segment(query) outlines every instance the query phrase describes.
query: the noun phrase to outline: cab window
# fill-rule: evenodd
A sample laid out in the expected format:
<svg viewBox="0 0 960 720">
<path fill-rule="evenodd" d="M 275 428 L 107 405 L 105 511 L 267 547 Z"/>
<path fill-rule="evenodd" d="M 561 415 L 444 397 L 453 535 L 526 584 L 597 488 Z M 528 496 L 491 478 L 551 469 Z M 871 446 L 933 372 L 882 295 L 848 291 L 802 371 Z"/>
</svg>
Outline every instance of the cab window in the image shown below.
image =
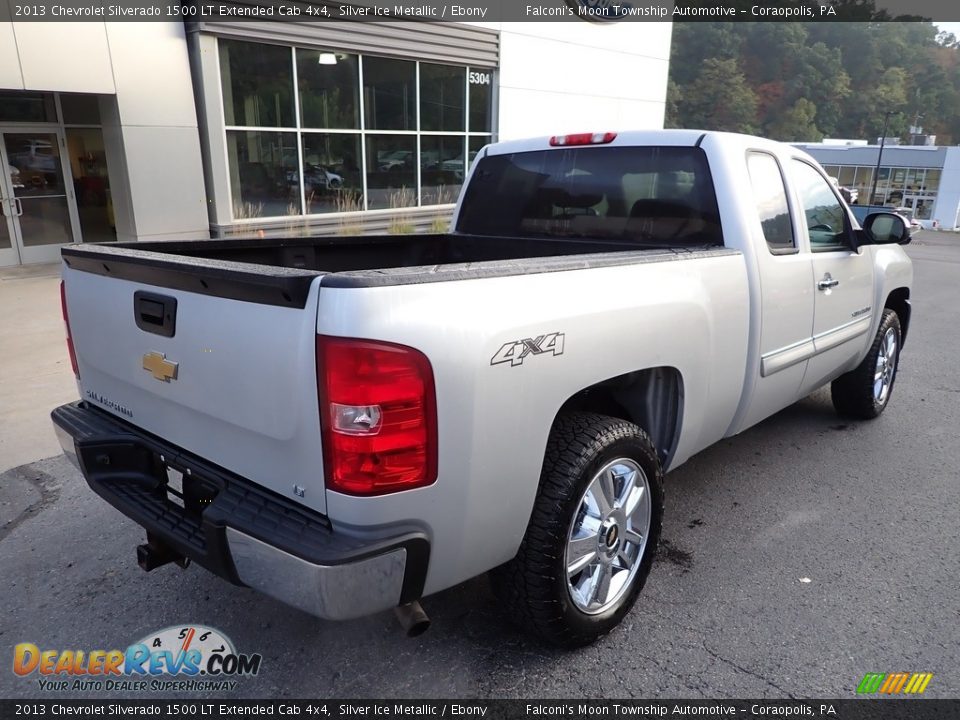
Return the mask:
<svg viewBox="0 0 960 720">
<path fill-rule="evenodd" d="M 790 216 L 785 187 L 778 162 L 773 156 L 765 153 L 753 152 L 748 155 L 747 160 L 754 200 L 764 238 L 771 254 L 785 254 L 798 252 Z"/>
<path fill-rule="evenodd" d="M 811 251 L 821 252 L 850 249 L 846 212 L 830 183 L 811 166 L 802 161 L 794 160 L 793 165 L 795 182 L 806 219 Z"/>
</svg>

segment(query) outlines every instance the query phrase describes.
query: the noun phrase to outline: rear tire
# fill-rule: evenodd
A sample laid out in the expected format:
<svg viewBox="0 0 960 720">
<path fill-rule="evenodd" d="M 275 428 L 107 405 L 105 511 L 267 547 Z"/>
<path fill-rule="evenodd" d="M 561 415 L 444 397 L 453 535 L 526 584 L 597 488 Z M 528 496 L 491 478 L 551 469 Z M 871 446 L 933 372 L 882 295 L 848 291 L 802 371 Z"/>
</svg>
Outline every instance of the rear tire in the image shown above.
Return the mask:
<svg viewBox="0 0 960 720">
<path fill-rule="evenodd" d="M 559 415 L 549 437 L 540 483 L 529 525 L 516 557 L 490 573 L 494 589 L 513 623 L 552 643 L 568 648 L 587 645 L 614 628 L 631 609 L 649 574 L 660 535 L 663 511 L 662 471 L 653 443 L 645 432 L 630 422 L 602 415 L 578 412 Z"/>
<path fill-rule="evenodd" d="M 878 417 L 889 403 L 898 367 L 902 333 L 898 316 L 892 309 L 885 309 L 875 338 L 865 358 L 857 368 L 834 380 L 831 386 L 831 396 L 835 409 L 840 415 L 861 419 L 872 419 Z"/>
</svg>

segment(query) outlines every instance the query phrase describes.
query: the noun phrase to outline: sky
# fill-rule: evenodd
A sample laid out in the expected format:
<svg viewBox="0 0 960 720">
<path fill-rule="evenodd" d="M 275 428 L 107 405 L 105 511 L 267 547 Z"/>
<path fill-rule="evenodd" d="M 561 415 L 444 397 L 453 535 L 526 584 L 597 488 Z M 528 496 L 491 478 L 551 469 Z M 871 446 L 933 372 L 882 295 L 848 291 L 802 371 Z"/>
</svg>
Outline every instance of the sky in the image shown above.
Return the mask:
<svg viewBox="0 0 960 720">
<path fill-rule="evenodd" d="M 960 22 L 938 22 L 934 21 L 940 30 L 952 33 L 960 39 Z"/>
</svg>

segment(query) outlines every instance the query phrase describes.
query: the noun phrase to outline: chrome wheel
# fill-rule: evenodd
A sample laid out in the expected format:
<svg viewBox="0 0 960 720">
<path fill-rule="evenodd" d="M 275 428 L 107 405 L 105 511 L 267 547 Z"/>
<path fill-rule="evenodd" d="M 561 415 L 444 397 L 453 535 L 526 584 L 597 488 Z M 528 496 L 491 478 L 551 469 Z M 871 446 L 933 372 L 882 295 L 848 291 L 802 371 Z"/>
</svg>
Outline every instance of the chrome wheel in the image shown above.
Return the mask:
<svg viewBox="0 0 960 720">
<path fill-rule="evenodd" d="M 892 327 L 887 330 L 879 347 L 873 381 L 873 393 L 874 401 L 880 405 L 886 404 L 893 382 L 896 368 L 898 339 L 896 329 Z"/>
<path fill-rule="evenodd" d="M 644 471 L 634 460 L 619 458 L 608 463 L 592 478 L 580 500 L 570 526 L 564 558 L 569 595 L 576 607 L 586 614 L 599 614 L 614 606 L 626 594 L 640 566 L 649 533 L 652 513 L 649 483 Z"/>
</svg>

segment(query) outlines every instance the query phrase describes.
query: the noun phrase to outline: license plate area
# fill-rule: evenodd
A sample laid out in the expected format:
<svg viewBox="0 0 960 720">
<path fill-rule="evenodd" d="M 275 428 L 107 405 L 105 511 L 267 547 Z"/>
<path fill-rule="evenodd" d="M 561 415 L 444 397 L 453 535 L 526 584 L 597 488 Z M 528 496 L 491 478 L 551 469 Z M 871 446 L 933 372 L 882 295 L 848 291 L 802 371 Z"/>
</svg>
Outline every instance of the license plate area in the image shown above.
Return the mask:
<svg viewBox="0 0 960 720">
<path fill-rule="evenodd" d="M 213 501 L 219 490 L 217 485 L 199 476 L 190 468 L 171 463 L 168 459 L 161 455 L 157 457 L 159 466 L 163 468 L 164 485 L 163 490 L 167 501 L 180 508 L 190 514 L 199 516 Z"/>
</svg>

